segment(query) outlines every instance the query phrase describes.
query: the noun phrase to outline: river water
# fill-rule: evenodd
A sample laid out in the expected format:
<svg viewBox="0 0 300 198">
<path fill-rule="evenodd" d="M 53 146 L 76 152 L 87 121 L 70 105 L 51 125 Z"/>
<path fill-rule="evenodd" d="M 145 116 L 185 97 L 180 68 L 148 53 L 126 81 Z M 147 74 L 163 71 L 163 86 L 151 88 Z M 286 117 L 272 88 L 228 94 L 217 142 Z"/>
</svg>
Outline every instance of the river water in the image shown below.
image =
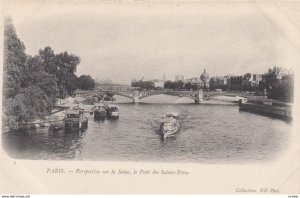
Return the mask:
<svg viewBox="0 0 300 198">
<path fill-rule="evenodd" d="M 89 117 L 88 129 L 82 133 L 66 134 L 62 131 L 58 132 L 50 132 L 48 128 L 34 129 L 26 133 L 14 133 L 10 132 L 2 134 L 3 146 L 8 155 L 14 158 L 21 159 L 67 160 L 131 161 L 166 162 L 233 163 L 265 162 L 273 160 L 283 154 L 289 138 L 292 124 L 279 120 L 246 112 L 240 112 L 237 105 L 229 102 L 209 101 L 199 105 L 193 104 L 192 100 L 185 100 L 171 96 L 155 96 L 143 99 L 145 103 L 135 104 L 119 104 L 120 112 L 120 120 L 114 120 L 94 121 L 93 116 Z M 158 132 L 160 116 L 167 112 L 175 112 L 180 113 L 181 128 L 175 136 L 163 140 Z"/>
</svg>

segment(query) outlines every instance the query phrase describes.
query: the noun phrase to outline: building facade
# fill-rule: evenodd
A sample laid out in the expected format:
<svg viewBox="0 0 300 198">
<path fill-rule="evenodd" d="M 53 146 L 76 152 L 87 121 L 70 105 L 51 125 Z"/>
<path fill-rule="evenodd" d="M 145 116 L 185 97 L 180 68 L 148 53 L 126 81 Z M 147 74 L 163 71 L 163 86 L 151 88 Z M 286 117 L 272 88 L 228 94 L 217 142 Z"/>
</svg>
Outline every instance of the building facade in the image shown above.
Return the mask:
<svg viewBox="0 0 300 198">
<path fill-rule="evenodd" d="M 205 83 L 199 78 L 195 77 L 194 78 L 186 79 L 184 81 L 185 84 L 190 83 L 193 85 L 195 85 L 199 87 L 200 88 L 204 88 L 205 87 Z"/>
<path fill-rule="evenodd" d="M 157 79 L 153 79 L 155 80 L 151 80 L 154 84 L 155 88 L 163 88 L 164 86 L 165 81 L 163 80 Z"/>
<path fill-rule="evenodd" d="M 210 89 L 219 89 L 226 90 L 228 89 L 228 85 L 230 77 L 230 75 L 225 75 L 227 76 L 218 76 L 210 78 L 209 85 Z"/>
<path fill-rule="evenodd" d="M 242 84 L 243 76 L 231 76 L 227 81 L 227 85 L 229 90 L 233 90 L 238 91 L 242 90 Z"/>
</svg>

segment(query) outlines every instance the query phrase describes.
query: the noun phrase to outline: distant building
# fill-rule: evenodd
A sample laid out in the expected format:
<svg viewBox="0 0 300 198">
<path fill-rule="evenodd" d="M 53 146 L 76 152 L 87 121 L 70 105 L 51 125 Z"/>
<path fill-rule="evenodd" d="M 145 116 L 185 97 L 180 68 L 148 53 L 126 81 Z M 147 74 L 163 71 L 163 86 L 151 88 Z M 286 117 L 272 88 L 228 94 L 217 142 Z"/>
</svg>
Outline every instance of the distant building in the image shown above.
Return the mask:
<svg viewBox="0 0 300 198">
<path fill-rule="evenodd" d="M 236 90 L 240 91 L 242 88 L 242 84 L 243 76 L 232 76 L 228 79 L 227 80 L 227 85 L 229 90 Z"/>
<path fill-rule="evenodd" d="M 230 78 L 230 75 L 225 75 L 227 76 L 221 76 L 211 77 L 209 83 L 210 90 L 211 89 L 220 89 L 224 90 L 228 89 L 228 82 Z"/>
<path fill-rule="evenodd" d="M 184 76 L 182 75 L 176 75 L 175 77 L 175 81 L 184 81 Z"/>
<path fill-rule="evenodd" d="M 259 85 L 259 83 L 262 79 L 262 75 L 260 74 L 252 74 L 251 78 L 250 79 L 250 85 L 251 87 L 255 87 Z"/>
<path fill-rule="evenodd" d="M 211 77 L 209 83 L 210 90 L 211 89 L 216 89 L 217 87 L 217 77 Z"/>
<path fill-rule="evenodd" d="M 242 89 L 244 90 L 248 90 L 251 86 L 250 87 L 251 81 L 251 76 L 253 76 L 249 73 L 246 74 L 245 73 L 242 79 Z"/>
<path fill-rule="evenodd" d="M 294 72 L 290 69 L 286 69 L 281 67 L 276 67 L 275 65 L 273 69 L 270 68 L 266 73 L 262 75 L 262 81 L 266 84 L 272 85 L 273 84 L 277 84 L 282 82 L 281 79 L 282 79 L 284 75 L 285 77 L 290 75 Z"/>
<path fill-rule="evenodd" d="M 149 81 L 152 81 L 154 83 L 154 87 L 157 88 L 163 88 L 164 86 L 165 80 L 166 82 L 165 74 L 164 74 L 162 79 L 154 79 Z"/>
<path fill-rule="evenodd" d="M 192 83 L 190 84 L 195 85 L 200 88 L 205 88 L 209 87 L 209 74 L 205 72 L 207 71 L 204 68 L 204 72 L 203 72 L 198 79 L 198 77 L 194 77 L 192 78 L 186 79 L 183 81 L 186 85 L 186 83 Z"/>
<path fill-rule="evenodd" d="M 262 75 L 260 74 L 253 74 L 252 77 L 252 81 L 254 81 L 258 82 L 262 80 Z"/>
<path fill-rule="evenodd" d="M 195 78 L 185 79 L 184 81 L 185 85 L 187 83 L 191 83 L 192 85 L 196 85 L 201 88 L 204 88 L 205 84 L 200 78 L 194 77 Z"/>
<path fill-rule="evenodd" d="M 251 91 L 255 91 L 255 89 L 259 86 L 259 82 L 262 80 L 262 75 L 260 74 L 252 74 L 248 73 L 244 75 L 242 81 L 242 89 L 244 90 Z"/>
<path fill-rule="evenodd" d="M 268 86 L 272 87 L 273 86 L 278 86 L 280 84 L 284 84 L 293 82 L 293 74 L 285 72 L 286 73 L 281 72 L 277 72 L 277 71 L 273 69 L 273 71 L 266 73 L 262 75 L 262 82 Z"/>
<path fill-rule="evenodd" d="M 219 76 L 221 77 L 217 77 L 216 85 L 218 89 L 224 89 L 227 84 L 227 79 L 223 76 Z"/>
<path fill-rule="evenodd" d="M 269 69 L 268 72 L 262 75 L 262 82 L 261 87 L 265 88 L 266 92 L 267 90 L 268 98 L 289 101 L 293 101 L 294 93 L 294 77 L 293 72 L 279 67 L 274 67 L 273 69 Z"/>
<path fill-rule="evenodd" d="M 153 79 L 155 80 L 150 80 L 155 84 L 153 85 L 157 88 L 163 88 L 164 86 L 165 81 L 163 80 L 157 79 Z"/>
</svg>

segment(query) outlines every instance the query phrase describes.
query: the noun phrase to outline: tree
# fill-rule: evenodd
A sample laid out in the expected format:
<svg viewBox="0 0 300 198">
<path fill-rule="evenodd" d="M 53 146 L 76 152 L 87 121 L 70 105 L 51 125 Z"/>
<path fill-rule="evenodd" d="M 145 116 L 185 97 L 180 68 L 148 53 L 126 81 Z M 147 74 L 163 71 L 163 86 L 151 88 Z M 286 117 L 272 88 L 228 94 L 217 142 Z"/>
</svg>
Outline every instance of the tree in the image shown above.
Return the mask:
<svg viewBox="0 0 300 198">
<path fill-rule="evenodd" d="M 39 106 L 39 110 L 37 112 L 37 116 L 43 116 L 51 113 L 51 111 L 54 107 L 57 98 L 56 98 L 58 90 L 58 87 L 57 87 L 55 75 L 46 72 L 41 59 L 38 55 L 33 57 L 28 56 L 27 58 L 26 65 L 26 69 L 23 75 L 24 77 L 24 81 L 23 79 L 22 84 L 32 92 L 32 91 L 38 93 L 42 96 L 44 96 L 45 97 L 41 100 L 36 102 L 37 106 Z M 34 100 L 37 98 L 33 97 L 31 98 Z M 41 97 L 36 97 L 39 98 Z"/>
<path fill-rule="evenodd" d="M 4 19 L 4 52 L 3 75 L 3 110 L 4 114 L 3 119 L 3 126 L 11 126 L 13 127 L 17 125 L 16 120 L 16 116 L 17 116 L 16 112 L 12 111 L 14 103 L 14 99 L 18 93 L 21 89 L 21 74 L 24 69 L 26 60 L 25 47 L 21 40 L 17 36 L 15 29 L 12 23 L 12 19 L 8 17 Z"/>
<path fill-rule="evenodd" d="M 273 69 L 269 68 L 267 74 L 265 74 L 265 78 L 264 89 L 265 87 L 268 95 L 268 98 L 273 99 L 286 101 L 291 102 L 293 101 L 294 93 L 294 79 L 293 74 L 288 74 L 284 68 L 274 66 Z"/>
<path fill-rule="evenodd" d="M 133 81 L 132 83 L 131 81 L 131 86 L 134 87 L 138 87 L 142 90 L 146 89 L 147 90 L 152 90 L 156 87 L 155 86 L 154 82 L 150 81 Z"/>
<path fill-rule="evenodd" d="M 184 82 L 181 80 L 180 80 L 176 82 L 176 88 L 179 89 L 183 89 L 184 87 Z"/>
<path fill-rule="evenodd" d="M 168 80 L 169 81 L 164 82 L 164 88 L 167 89 L 172 89 L 173 88 L 173 84 L 172 81 Z"/>
<path fill-rule="evenodd" d="M 56 75 L 58 72 L 58 65 L 55 63 L 57 62 L 55 53 L 54 52 L 51 47 L 48 46 L 43 49 L 40 49 L 39 51 L 39 55 L 42 61 L 46 72 L 50 73 L 51 74 Z"/>
<path fill-rule="evenodd" d="M 68 95 L 72 95 L 76 89 L 76 84 L 77 78 L 75 74 L 77 67 L 77 66 L 80 62 L 80 58 L 77 56 L 73 54 L 68 54 L 68 52 L 64 52 L 56 55 L 57 64 L 59 69 L 58 70 L 57 79 L 58 77 L 58 86 L 60 89 L 60 98 L 64 98 Z"/>
<path fill-rule="evenodd" d="M 184 86 L 185 89 L 187 90 L 191 90 L 192 88 L 192 83 L 191 82 L 187 82 Z"/>
<path fill-rule="evenodd" d="M 89 75 L 82 75 L 78 78 L 78 82 L 77 84 L 78 88 L 85 90 L 94 89 L 95 87 L 95 80 Z"/>
<path fill-rule="evenodd" d="M 58 97 L 60 98 L 64 98 L 68 95 L 72 95 L 77 88 L 77 77 L 75 74 L 77 67 L 78 66 L 80 62 L 80 58 L 77 56 L 73 54 L 69 54 L 68 52 L 58 53 L 60 54 L 55 54 L 51 47 L 47 46 L 39 51 L 39 55 L 41 58 L 46 71 L 51 74 L 55 74 L 56 81 L 58 88 Z"/>
<path fill-rule="evenodd" d="M 142 90 L 146 89 L 144 90 L 153 90 L 155 86 L 154 82 L 150 81 L 141 81 L 140 84 L 140 89 Z"/>
<path fill-rule="evenodd" d="M 47 73 L 42 66 L 42 62 L 38 56 L 34 57 L 28 57 L 22 75 L 20 82 L 21 82 L 21 88 L 17 94 L 10 100 L 10 104 L 8 107 L 8 113 L 14 115 L 15 122 L 20 123 L 27 123 L 35 119 L 43 117 L 50 114 L 55 104 L 56 100 L 56 94 L 57 88 L 54 76 Z"/>
<path fill-rule="evenodd" d="M 266 90 L 266 85 L 264 81 L 263 83 L 262 79 L 260 82 L 259 80 L 258 88 L 259 92 L 264 93 L 265 88 Z"/>
<path fill-rule="evenodd" d="M 251 78 L 252 74 L 251 73 L 248 73 L 244 74 L 244 79 L 250 80 L 249 79 Z"/>
<path fill-rule="evenodd" d="M 168 80 L 169 81 L 165 81 L 163 87 L 166 89 L 171 89 L 172 85 L 172 81 Z"/>
<path fill-rule="evenodd" d="M 192 84 L 191 88 L 193 89 L 191 90 L 199 90 L 200 88 L 200 86 L 196 84 Z"/>
<path fill-rule="evenodd" d="M 5 18 L 4 25 L 4 62 L 3 69 L 4 73 L 3 76 L 4 102 L 5 104 L 5 99 L 15 97 L 20 89 L 21 88 L 21 84 L 20 80 L 22 72 L 24 69 L 26 60 L 25 47 L 23 43 L 18 37 L 16 33 L 15 29 L 12 23 L 12 19 L 10 18 Z"/>
<path fill-rule="evenodd" d="M 32 57 L 25 54 L 25 46 L 18 37 L 13 26 L 11 19 L 5 19 L 4 60 L 4 98 L 3 103 L 4 111 L 3 122 L 4 126 L 8 126 L 10 128 L 17 128 L 20 123 L 27 123 L 32 121 L 35 119 L 40 118 L 50 113 L 55 104 L 57 88 L 54 75 L 52 75 L 46 72 L 41 59 L 39 56 Z"/>
</svg>

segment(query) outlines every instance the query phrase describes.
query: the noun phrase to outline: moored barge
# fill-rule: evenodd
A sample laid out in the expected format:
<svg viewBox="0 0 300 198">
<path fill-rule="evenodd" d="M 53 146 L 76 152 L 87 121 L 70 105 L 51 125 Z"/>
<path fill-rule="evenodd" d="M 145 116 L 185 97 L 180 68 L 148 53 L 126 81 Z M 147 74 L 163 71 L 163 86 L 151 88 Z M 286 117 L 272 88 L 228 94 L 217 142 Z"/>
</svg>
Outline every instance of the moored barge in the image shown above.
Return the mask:
<svg viewBox="0 0 300 198">
<path fill-rule="evenodd" d="M 94 119 L 105 119 L 106 117 L 106 110 L 104 104 L 100 103 L 96 103 L 94 106 Z"/>
<path fill-rule="evenodd" d="M 86 129 L 88 125 L 88 117 L 87 119 L 84 115 L 84 111 L 83 110 L 75 109 L 68 109 L 66 113 L 65 122 L 65 132 L 78 132 L 78 131 Z"/>
</svg>

